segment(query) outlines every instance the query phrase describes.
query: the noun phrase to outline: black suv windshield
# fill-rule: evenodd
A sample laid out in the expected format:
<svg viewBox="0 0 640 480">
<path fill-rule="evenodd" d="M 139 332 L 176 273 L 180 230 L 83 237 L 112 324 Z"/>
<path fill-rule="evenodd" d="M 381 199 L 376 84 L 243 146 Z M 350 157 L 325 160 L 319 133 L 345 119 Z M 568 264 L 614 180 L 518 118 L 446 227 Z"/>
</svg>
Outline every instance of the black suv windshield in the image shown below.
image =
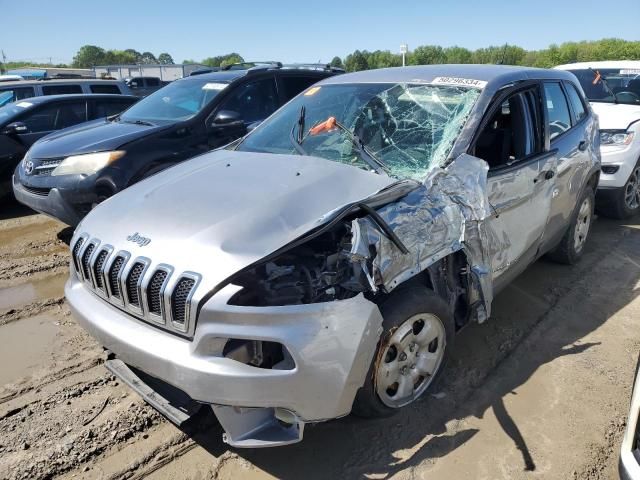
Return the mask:
<svg viewBox="0 0 640 480">
<path fill-rule="evenodd" d="M 640 68 L 635 69 L 621 68 L 595 68 L 591 69 L 582 69 L 570 70 L 578 79 L 589 101 L 596 102 L 616 103 L 636 105 L 640 104 Z"/>
<path fill-rule="evenodd" d="M 14 118 L 25 111 L 27 109 L 33 106 L 33 104 L 27 101 L 19 101 L 14 103 L 10 103 L 1 107 L 0 108 L 0 124 L 4 124 L 11 121 Z"/>
<path fill-rule="evenodd" d="M 119 119 L 126 122 L 147 122 L 163 124 L 186 120 L 196 115 L 219 93 L 228 85 L 227 83 L 201 79 L 187 79 L 174 81 L 141 100 L 123 113 Z"/>
<path fill-rule="evenodd" d="M 388 83 L 369 84 L 342 84 L 311 87 L 293 100 L 250 134 L 235 148 L 240 151 L 286 154 L 306 154 L 371 170 L 375 169 L 375 162 L 379 162 L 391 176 L 398 178 L 422 180 L 432 166 L 441 165 L 446 159 L 480 92 L 475 88 L 422 84 Z"/>
</svg>

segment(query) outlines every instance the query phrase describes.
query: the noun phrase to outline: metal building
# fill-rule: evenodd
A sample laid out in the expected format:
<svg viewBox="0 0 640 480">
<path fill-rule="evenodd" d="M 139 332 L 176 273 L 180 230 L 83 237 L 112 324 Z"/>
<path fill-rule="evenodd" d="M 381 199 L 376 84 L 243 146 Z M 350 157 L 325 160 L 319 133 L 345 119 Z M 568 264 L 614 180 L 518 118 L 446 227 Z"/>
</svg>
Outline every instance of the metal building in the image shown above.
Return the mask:
<svg viewBox="0 0 640 480">
<path fill-rule="evenodd" d="M 118 65 L 96 66 L 92 69 L 96 78 L 111 77 L 118 79 L 122 79 L 141 76 L 158 77 L 163 81 L 172 81 L 189 75 L 192 71 L 207 67 L 199 64 L 136 64 L 132 65 Z"/>
</svg>

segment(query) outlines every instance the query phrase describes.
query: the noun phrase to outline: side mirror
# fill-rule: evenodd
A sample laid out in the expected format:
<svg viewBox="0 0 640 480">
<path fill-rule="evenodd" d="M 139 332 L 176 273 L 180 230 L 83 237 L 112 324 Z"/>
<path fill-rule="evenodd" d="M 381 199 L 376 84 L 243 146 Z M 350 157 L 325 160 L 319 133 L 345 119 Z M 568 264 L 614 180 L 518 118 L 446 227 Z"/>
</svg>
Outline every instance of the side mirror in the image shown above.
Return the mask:
<svg viewBox="0 0 640 480">
<path fill-rule="evenodd" d="M 244 122 L 240 114 L 237 112 L 229 110 L 222 110 L 217 113 L 212 122 L 212 127 L 237 127 L 244 126 Z"/>
<path fill-rule="evenodd" d="M 3 129 L 2 133 L 6 135 L 14 135 L 23 134 L 28 132 L 28 127 L 22 122 L 14 122 L 9 124 Z"/>
</svg>

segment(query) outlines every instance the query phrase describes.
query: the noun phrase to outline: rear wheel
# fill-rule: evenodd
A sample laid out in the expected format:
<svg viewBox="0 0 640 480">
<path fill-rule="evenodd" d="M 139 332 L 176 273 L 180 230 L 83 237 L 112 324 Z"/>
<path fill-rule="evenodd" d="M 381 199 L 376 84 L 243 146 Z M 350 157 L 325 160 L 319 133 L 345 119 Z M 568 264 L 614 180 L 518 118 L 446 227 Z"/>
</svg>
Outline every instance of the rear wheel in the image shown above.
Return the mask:
<svg viewBox="0 0 640 480">
<path fill-rule="evenodd" d="M 595 198 L 593 190 L 587 186 L 580 198 L 577 209 L 574 213 L 572 221 L 558 246 L 549 255 L 552 259 L 560 263 L 571 264 L 577 263 L 583 255 L 585 246 L 593 219 Z"/>
<path fill-rule="evenodd" d="M 383 318 L 383 332 L 374 358 L 363 387 L 358 392 L 353 408 L 353 414 L 365 417 L 383 417 L 393 415 L 401 407 L 411 404 L 435 385 L 443 369 L 452 346 L 454 331 L 453 318 L 446 303 L 432 291 L 424 287 L 411 287 L 393 292 L 380 307 Z"/>
</svg>

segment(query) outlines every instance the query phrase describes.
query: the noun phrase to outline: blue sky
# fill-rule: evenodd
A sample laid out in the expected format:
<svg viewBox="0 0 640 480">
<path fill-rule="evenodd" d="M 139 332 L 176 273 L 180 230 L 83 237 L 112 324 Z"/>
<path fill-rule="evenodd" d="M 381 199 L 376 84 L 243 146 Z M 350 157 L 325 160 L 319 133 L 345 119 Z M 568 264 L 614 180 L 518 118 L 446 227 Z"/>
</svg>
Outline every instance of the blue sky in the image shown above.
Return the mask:
<svg viewBox="0 0 640 480">
<path fill-rule="evenodd" d="M 613 37 L 640 41 L 640 0 L 597 1 L 573 0 L 498 1 L 494 0 L 420 1 L 411 2 L 395 0 L 356 2 L 344 0 L 197 1 L 187 0 L 155 1 L 137 0 L 66 0 L 30 1 L 0 0 L 0 47 L 11 60 L 69 62 L 80 46 L 90 44 L 116 49 L 132 48 L 157 54 L 167 50 L 177 63 L 189 57 L 199 61 L 205 57 L 236 51 L 249 60 L 279 60 L 287 62 L 328 61 L 335 55 L 344 56 L 356 49 L 399 51 L 399 43 L 406 42 L 410 48 L 423 44 L 457 45 L 473 49 L 490 45 L 516 44 L 528 49 L 544 48 L 552 43 Z"/>
</svg>

